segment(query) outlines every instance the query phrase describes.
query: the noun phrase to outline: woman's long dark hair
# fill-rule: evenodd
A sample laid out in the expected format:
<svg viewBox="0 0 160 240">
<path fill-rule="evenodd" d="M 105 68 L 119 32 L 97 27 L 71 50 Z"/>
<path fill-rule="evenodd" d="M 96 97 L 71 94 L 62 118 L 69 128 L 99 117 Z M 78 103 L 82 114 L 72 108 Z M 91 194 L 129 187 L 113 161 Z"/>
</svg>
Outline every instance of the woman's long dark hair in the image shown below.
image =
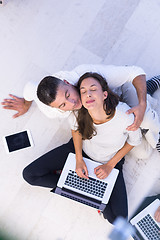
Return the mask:
<svg viewBox="0 0 160 240">
<path fill-rule="evenodd" d="M 77 84 L 77 87 L 80 94 L 80 86 L 83 80 L 90 77 L 94 78 L 96 81 L 100 83 L 103 92 L 106 91 L 108 92 L 108 96 L 107 97 L 104 101 L 104 111 L 106 112 L 107 118 L 105 119 L 109 119 L 113 117 L 115 112 L 115 109 L 119 102 L 119 97 L 109 89 L 106 79 L 97 73 L 88 72 L 83 75 L 80 78 Z M 82 107 L 78 112 L 77 120 L 78 124 L 78 129 L 77 129 L 82 136 L 83 139 L 90 139 L 97 134 L 95 129 L 93 125 L 93 121 L 90 115 L 89 114 L 87 109 L 82 106 Z"/>
</svg>

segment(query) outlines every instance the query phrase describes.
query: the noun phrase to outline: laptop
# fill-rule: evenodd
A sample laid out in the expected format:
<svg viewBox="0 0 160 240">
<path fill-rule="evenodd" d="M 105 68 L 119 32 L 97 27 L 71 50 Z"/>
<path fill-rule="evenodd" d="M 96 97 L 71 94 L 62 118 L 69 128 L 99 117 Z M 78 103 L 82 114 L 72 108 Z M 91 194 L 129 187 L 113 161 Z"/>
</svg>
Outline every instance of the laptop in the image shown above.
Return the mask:
<svg viewBox="0 0 160 240">
<path fill-rule="evenodd" d="M 65 164 L 56 187 L 55 192 L 56 193 L 60 195 L 71 199 L 87 205 L 94 208 L 98 209 L 101 211 L 103 211 L 107 204 L 109 200 L 111 194 L 119 172 L 119 170 L 114 168 L 106 179 L 101 180 L 97 178 L 94 172 L 94 168 L 100 165 L 101 163 L 96 162 L 92 160 L 85 158 L 83 158 L 86 164 L 88 171 L 89 179 L 80 178 L 76 173 L 75 171 L 76 165 L 76 161 L 75 154 L 71 153 L 69 153 L 68 157 Z"/>
<path fill-rule="evenodd" d="M 160 240 L 160 223 L 156 222 L 156 221 L 154 218 L 154 216 L 155 212 L 160 205 L 160 200 L 158 199 L 157 199 L 154 201 L 139 213 L 133 218 L 130 221 L 130 222 L 136 229 L 136 233 L 134 237 L 133 238 L 137 240 Z"/>
</svg>

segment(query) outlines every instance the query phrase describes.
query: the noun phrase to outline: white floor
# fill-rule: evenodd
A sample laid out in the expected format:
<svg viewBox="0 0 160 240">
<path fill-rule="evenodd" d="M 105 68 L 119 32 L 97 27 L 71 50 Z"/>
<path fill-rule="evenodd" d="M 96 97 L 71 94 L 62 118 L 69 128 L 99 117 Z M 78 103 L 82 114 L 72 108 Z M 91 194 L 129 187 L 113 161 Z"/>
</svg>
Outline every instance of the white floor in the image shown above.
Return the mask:
<svg viewBox="0 0 160 240">
<path fill-rule="evenodd" d="M 0 96 L 0 102 L 10 93 L 21 96 L 24 84 L 29 80 L 39 81 L 43 76 L 65 69 L 70 70 L 77 65 L 84 63 L 100 63 L 122 65 L 137 65 L 143 67 L 147 74 L 147 78 L 160 73 L 160 63 L 159 59 L 160 53 L 159 41 L 160 37 L 160 0 L 97 0 L 45 0 L 11 0 L 4 0 L 4 5 L 0 7 L 0 79 L 1 83 Z M 23 168 L 39 156 L 51 149 L 69 140 L 70 136 L 70 131 L 65 121 L 54 121 L 46 118 L 37 108 L 34 103 L 28 113 L 16 119 L 12 119 L 13 112 L 1 109 L 0 154 L 0 228 L 16 239 L 25 240 L 78 240 L 82 239 L 87 240 L 108 239 L 108 234 L 112 228 L 110 224 L 99 216 L 95 210 L 50 193 L 48 189 L 37 187 L 32 187 L 23 181 L 21 173 Z M 147 160 L 135 159 L 129 155 L 126 158 L 126 163 L 124 167 L 124 172 L 128 195 L 129 205 L 129 215 L 133 212 L 140 200 L 147 194 L 155 194 L 160 192 L 160 155 L 155 149 Z M 10 155 L 6 154 L 2 141 L 3 136 L 24 129 L 31 129 L 35 145 L 32 149 L 24 150 Z M 156 91 L 155 97 L 160 100 L 160 91 Z M 160 109 L 157 105 L 157 110 L 160 116 Z"/>
</svg>

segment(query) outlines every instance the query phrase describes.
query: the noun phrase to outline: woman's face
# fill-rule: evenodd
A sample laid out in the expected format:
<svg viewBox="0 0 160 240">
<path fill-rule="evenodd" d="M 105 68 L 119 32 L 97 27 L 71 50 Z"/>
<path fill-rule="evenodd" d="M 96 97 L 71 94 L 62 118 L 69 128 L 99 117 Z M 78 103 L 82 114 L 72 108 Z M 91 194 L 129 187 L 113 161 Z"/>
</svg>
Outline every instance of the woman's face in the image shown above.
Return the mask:
<svg viewBox="0 0 160 240">
<path fill-rule="evenodd" d="M 89 110 L 90 109 L 103 108 L 104 99 L 108 98 L 107 97 L 107 91 L 105 91 L 103 92 L 102 88 L 99 82 L 95 79 L 91 77 L 87 77 L 89 78 L 84 79 L 81 84 L 80 87 L 80 92 L 82 104 L 85 108 Z"/>
</svg>

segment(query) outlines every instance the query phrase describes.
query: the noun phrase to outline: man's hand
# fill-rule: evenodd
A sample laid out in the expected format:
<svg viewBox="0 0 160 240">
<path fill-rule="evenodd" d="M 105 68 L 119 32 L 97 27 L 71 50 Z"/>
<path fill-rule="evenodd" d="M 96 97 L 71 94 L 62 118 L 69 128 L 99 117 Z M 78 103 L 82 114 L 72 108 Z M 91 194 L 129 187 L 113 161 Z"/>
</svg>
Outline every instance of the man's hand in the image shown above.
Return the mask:
<svg viewBox="0 0 160 240">
<path fill-rule="evenodd" d="M 140 105 L 139 103 L 139 105 L 132 108 L 127 111 L 126 113 L 129 114 L 133 113 L 135 117 L 133 124 L 127 127 L 128 132 L 129 131 L 133 131 L 137 130 L 140 126 L 143 120 L 143 119 L 145 112 L 146 108 L 146 104 Z"/>
<path fill-rule="evenodd" d="M 76 161 L 76 172 L 79 177 L 88 179 L 88 171 L 85 163 L 83 159 L 82 160 Z"/>
<path fill-rule="evenodd" d="M 109 175 L 113 168 L 108 162 L 107 164 L 101 165 L 97 167 L 94 169 L 94 173 L 96 174 L 97 178 L 102 179 L 104 179 Z"/>
<path fill-rule="evenodd" d="M 160 208 L 159 206 L 155 213 L 154 217 L 157 222 L 160 222 Z"/>
<path fill-rule="evenodd" d="M 18 112 L 17 113 L 13 115 L 13 119 L 14 118 L 18 117 L 26 113 L 30 107 L 32 102 L 33 101 L 27 101 L 23 98 L 20 98 L 15 96 L 11 94 L 8 95 L 12 98 L 10 99 L 4 99 L 4 101 L 0 104 L 2 104 L 4 109 L 14 110 Z"/>
</svg>

